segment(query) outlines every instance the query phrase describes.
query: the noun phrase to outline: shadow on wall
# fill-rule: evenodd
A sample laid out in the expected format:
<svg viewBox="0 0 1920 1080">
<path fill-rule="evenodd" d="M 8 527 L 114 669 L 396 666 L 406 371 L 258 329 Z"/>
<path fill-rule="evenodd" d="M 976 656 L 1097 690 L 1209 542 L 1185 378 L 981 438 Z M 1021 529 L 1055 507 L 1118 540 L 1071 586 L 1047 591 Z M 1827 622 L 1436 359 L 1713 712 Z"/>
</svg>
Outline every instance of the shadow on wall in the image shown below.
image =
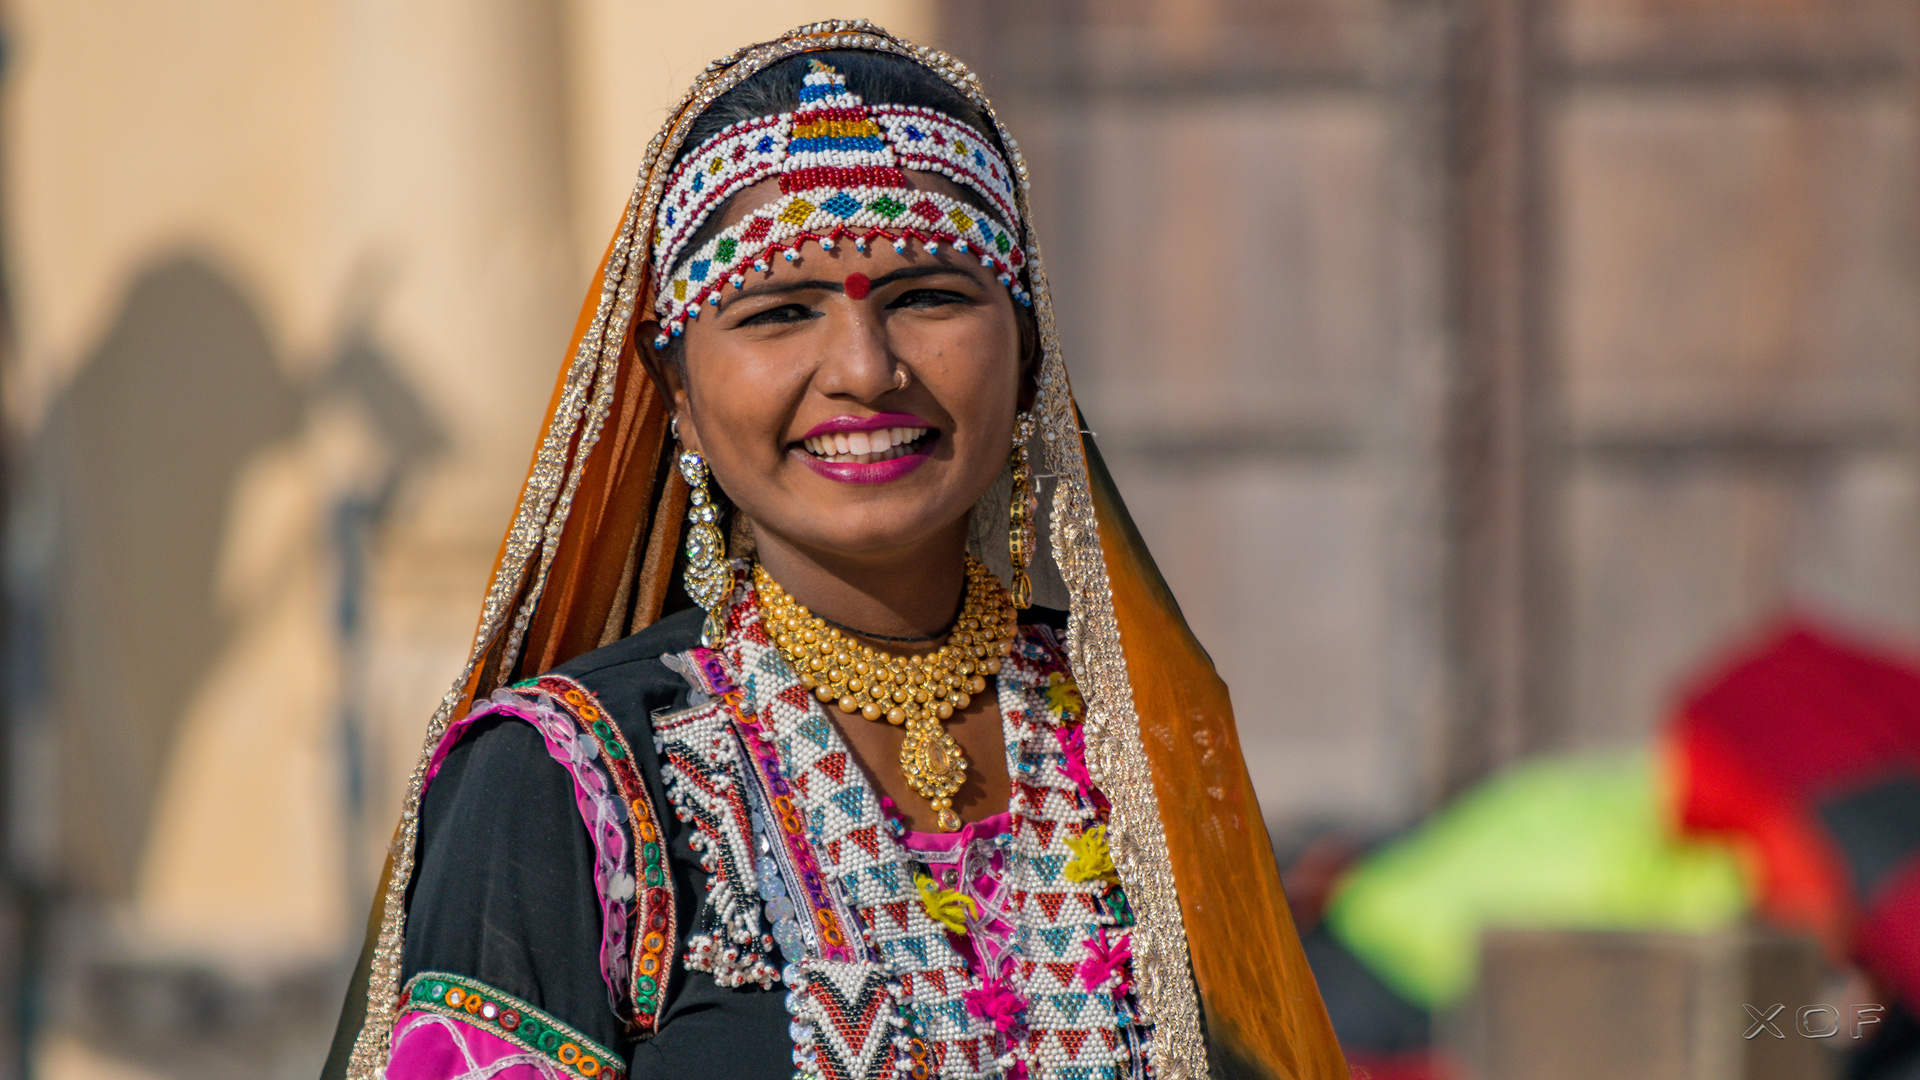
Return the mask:
<svg viewBox="0 0 1920 1080">
<path fill-rule="evenodd" d="M 302 394 L 285 376 L 259 315 L 235 285 L 198 258 L 182 256 L 136 277 L 108 334 L 53 405 L 30 454 L 36 485 L 51 502 L 57 546 L 44 604 L 53 638 L 47 673 L 52 709 L 63 731 L 58 870 L 64 884 L 88 895 L 123 898 L 130 892 L 167 753 L 189 699 L 232 632 L 214 606 L 218 560 L 231 494 L 246 462 L 298 424 Z"/>
<path fill-rule="evenodd" d="M 282 741 L 339 752 L 320 772 L 341 782 L 339 792 L 318 791 L 324 806 L 257 806 L 258 813 L 332 816 L 350 826 L 357 787 L 355 712 L 332 698 L 352 684 L 370 545 L 406 478 L 441 449 L 445 435 L 391 361 L 359 323 L 343 327 L 335 354 L 309 383 L 289 376 L 258 309 L 235 281 L 202 257 L 181 253 L 136 276 L 111 326 L 26 445 L 22 518 L 44 522 L 38 555 L 15 553 L 21 637 L 36 636 L 13 667 L 36 713 L 58 733 L 58 788 L 37 804 L 48 821 L 19 823 L 50 838 L 43 883 L 83 922 L 140 894 L 163 799 L 180 784 L 178 756 L 196 708 L 258 628 L 237 616 L 231 600 L 235 521 L 263 516 L 257 497 L 262 465 L 295 458 L 338 467 L 341 476 L 295 488 L 264 511 L 302 552 L 319 587 L 292 595 L 317 629 L 304 649 L 323 677 L 287 687 L 288 694 L 321 691 L 319 740 L 289 727 Z M 339 994 L 331 969 L 282 972 L 283 987 L 261 987 L 258 972 L 233 981 L 214 957 L 140 955 L 110 932 L 87 935 L 89 955 L 50 955 L 41 973 L 53 1027 L 94 1028 L 105 1014 L 119 1049 L 150 1061 L 172 1057 L 167 1046 L 212 1039 L 236 1051 L 276 1028 L 287 1034 L 308 1011 L 328 1015 Z M 195 1075 L 260 1075 L 261 1058 L 194 1065 Z M 335 431 L 349 414 L 361 450 L 346 461 L 319 432 Z M 268 692 L 245 706 L 261 724 L 282 727 L 289 721 Z M 273 789 L 288 762 L 261 759 L 266 784 L 236 782 L 236 793 Z M 270 1054 L 311 1048 L 316 1069 L 328 1031 L 316 1029 L 312 1048 L 276 1043 Z M 165 1015 L 143 1016 L 139 1001 L 160 1002 Z M 350 892 L 344 860 L 331 879 Z M 271 670 L 250 685 L 273 686 Z"/>
</svg>

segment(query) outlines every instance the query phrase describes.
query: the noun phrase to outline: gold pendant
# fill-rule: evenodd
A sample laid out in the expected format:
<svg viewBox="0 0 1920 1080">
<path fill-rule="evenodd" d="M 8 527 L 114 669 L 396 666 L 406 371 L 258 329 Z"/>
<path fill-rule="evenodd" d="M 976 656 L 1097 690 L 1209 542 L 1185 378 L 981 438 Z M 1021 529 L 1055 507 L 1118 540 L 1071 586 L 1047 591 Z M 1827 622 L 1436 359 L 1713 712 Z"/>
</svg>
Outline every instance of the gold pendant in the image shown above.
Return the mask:
<svg viewBox="0 0 1920 1080">
<path fill-rule="evenodd" d="M 950 808 L 950 798 L 965 783 L 966 761 L 958 745 L 936 720 L 924 716 L 909 721 L 900 753 L 901 766 L 909 784 L 917 793 L 934 802 L 937 809 L 936 820 L 941 831 L 956 831 L 960 826 L 959 818 Z"/>
</svg>

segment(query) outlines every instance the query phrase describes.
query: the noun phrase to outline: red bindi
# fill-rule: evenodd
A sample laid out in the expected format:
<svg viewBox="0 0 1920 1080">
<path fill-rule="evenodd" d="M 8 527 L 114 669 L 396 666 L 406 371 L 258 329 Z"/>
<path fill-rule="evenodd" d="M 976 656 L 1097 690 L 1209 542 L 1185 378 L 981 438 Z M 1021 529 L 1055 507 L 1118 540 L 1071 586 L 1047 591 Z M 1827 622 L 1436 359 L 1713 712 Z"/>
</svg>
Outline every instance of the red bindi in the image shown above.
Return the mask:
<svg viewBox="0 0 1920 1080">
<path fill-rule="evenodd" d="M 872 283 L 866 274 L 856 272 L 847 276 L 844 283 L 845 294 L 850 298 L 856 300 L 864 299 L 869 293 Z"/>
</svg>

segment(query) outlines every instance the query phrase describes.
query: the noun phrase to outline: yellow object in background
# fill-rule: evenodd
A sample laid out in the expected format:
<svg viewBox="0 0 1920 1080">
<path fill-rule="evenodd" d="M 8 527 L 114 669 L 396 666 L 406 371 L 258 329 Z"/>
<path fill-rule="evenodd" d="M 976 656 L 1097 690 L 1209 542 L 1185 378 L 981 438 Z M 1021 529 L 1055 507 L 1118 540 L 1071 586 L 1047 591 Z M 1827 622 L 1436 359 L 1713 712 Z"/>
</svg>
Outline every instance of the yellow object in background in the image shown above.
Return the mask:
<svg viewBox="0 0 1920 1080">
<path fill-rule="evenodd" d="M 1745 913 L 1750 899 L 1731 848 L 1677 839 L 1667 829 L 1650 754 L 1621 757 L 1544 760 L 1523 764 L 1474 789 L 1417 829 L 1365 859 L 1338 887 L 1326 918 L 1332 932 L 1394 990 L 1426 1009 L 1457 1001 L 1474 983 L 1480 930 L 1492 926 L 1539 928 L 1709 930 L 1727 925 Z"/>
</svg>

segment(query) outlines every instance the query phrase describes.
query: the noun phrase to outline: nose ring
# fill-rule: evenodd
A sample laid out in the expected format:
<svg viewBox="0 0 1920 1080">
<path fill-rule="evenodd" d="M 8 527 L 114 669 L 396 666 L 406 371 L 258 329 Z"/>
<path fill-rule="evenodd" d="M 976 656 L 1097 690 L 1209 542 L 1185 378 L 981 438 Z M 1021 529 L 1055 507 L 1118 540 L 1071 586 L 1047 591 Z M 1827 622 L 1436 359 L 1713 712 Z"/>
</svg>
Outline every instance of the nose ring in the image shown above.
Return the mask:
<svg viewBox="0 0 1920 1080">
<path fill-rule="evenodd" d="M 910 383 L 910 378 L 905 368 L 901 367 L 895 369 L 895 389 L 900 390 L 906 389 Z"/>
</svg>

